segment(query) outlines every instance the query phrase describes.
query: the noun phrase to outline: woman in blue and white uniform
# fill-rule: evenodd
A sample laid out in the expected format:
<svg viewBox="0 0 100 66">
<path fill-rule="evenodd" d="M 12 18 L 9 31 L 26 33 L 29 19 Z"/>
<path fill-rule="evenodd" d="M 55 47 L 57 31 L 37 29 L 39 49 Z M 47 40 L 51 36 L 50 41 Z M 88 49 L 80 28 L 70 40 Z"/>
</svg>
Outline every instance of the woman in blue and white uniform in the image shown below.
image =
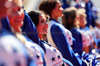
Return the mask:
<svg viewBox="0 0 100 66">
<path fill-rule="evenodd" d="M 25 36 L 22 35 L 21 28 L 23 24 L 24 14 L 24 12 L 22 8 L 22 4 L 20 0 L 12 0 L 14 1 L 10 1 L 13 3 L 9 6 L 9 10 L 8 8 L 7 13 L 9 21 L 10 26 L 12 33 L 13 34 L 21 41 L 22 41 L 25 47 L 27 47 L 27 51 L 28 50 L 31 57 L 34 61 L 37 66 L 45 66 L 43 59 L 44 60 L 43 56 L 45 55 L 43 55 L 44 53 L 41 47 Z"/>
<path fill-rule="evenodd" d="M 63 30 L 64 26 L 58 22 L 58 17 L 62 17 L 63 15 L 63 7 L 62 9 L 61 4 L 59 0 L 44 0 L 42 1 L 41 1 L 39 6 L 39 10 L 41 10 L 47 13 L 48 15 L 49 13 L 50 19 L 49 24 L 47 37 L 48 39 L 48 43 L 51 44 L 52 44 L 52 46 L 56 48 L 60 51 L 64 58 L 68 60 L 74 65 L 81 66 L 79 65 L 83 65 L 86 63 L 82 62 L 82 60 L 76 57 L 74 53 L 69 44 L 64 32 L 64 28 Z"/>
<path fill-rule="evenodd" d="M 90 50 L 94 48 L 96 49 L 98 44 L 97 41 L 96 37 L 93 35 L 95 34 L 92 27 L 91 29 L 85 25 L 87 24 L 86 18 L 85 9 L 78 9 L 77 13 L 78 11 L 77 15 L 78 14 L 79 21 L 78 19 L 79 23 L 79 24 L 81 31 L 83 31 L 88 35 L 89 35 L 90 39 L 90 43 L 89 46 L 93 47 L 88 50 Z"/>
<path fill-rule="evenodd" d="M 7 13 L 8 7 L 8 6 L 12 4 L 13 3 L 8 0 L 0 0 L 0 66 L 30 66 L 34 65 L 35 66 L 33 63 L 35 62 L 31 60 L 33 59 L 30 58 L 25 46 L 23 46 L 23 43 L 18 40 L 15 36 L 11 34 L 12 33 L 8 31 L 2 27 L 1 20 L 3 17 L 4 19 Z"/>
<path fill-rule="evenodd" d="M 43 39 L 43 34 L 47 34 L 48 32 L 47 33 L 48 25 L 47 23 L 49 16 L 45 14 L 41 11 L 31 11 L 28 13 L 30 17 L 34 23 L 37 29 L 39 37 L 41 41 L 44 45 L 46 50 L 45 57 L 46 62 L 47 66 L 51 66 L 58 65 L 58 66 L 63 65 L 63 61 L 67 63 L 69 65 L 73 66 L 71 63 L 66 60 L 65 61 L 61 54 L 57 49 L 53 47 L 45 41 Z M 64 66 L 66 66 L 65 63 Z"/>
</svg>

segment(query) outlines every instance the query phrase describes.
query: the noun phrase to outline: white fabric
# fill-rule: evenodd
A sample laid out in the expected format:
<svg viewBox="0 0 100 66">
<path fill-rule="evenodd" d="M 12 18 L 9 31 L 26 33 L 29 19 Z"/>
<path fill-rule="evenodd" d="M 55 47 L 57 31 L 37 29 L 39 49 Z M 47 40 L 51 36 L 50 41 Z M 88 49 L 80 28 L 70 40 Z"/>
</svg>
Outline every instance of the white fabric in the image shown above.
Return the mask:
<svg viewBox="0 0 100 66">
<path fill-rule="evenodd" d="M 51 47 L 46 44 L 44 44 L 44 45 L 46 49 L 45 59 L 47 66 L 62 66 L 63 62 L 61 53 L 55 48 L 53 47 Z"/>
<path fill-rule="evenodd" d="M 43 66 L 43 60 L 40 49 L 39 50 L 40 47 L 34 43 L 27 41 L 26 42 L 26 47 L 27 47 L 33 52 L 30 52 L 31 56 L 32 57 L 34 61 L 37 66 Z M 42 51 L 43 51 L 43 50 L 42 49 Z"/>
<path fill-rule="evenodd" d="M 16 66 L 19 64 L 21 65 L 19 66 L 27 66 L 27 61 L 23 50 L 24 50 L 22 46 L 21 48 L 22 44 L 18 39 L 17 40 L 14 36 L 8 35 L 6 36 L 4 36 L 0 38 L 0 66 L 3 66 L 2 64 L 4 64 L 4 66 Z"/>
<path fill-rule="evenodd" d="M 90 37 L 86 32 L 79 29 L 78 30 L 81 34 L 82 35 L 82 39 L 83 47 L 86 47 L 90 45 L 90 39 L 91 41 Z"/>
<path fill-rule="evenodd" d="M 66 29 L 63 31 L 65 31 L 65 35 L 68 41 L 70 46 L 73 45 L 72 35 L 70 31 Z"/>
<path fill-rule="evenodd" d="M 94 34 L 97 39 L 100 39 L 100 28 L 94 27 Z"/>
<path fill-rule="evenodd" d="M 86 31 L 86 34 L 88 34 L 90 38 L 90 42 L 93 43 L 94 41 L 94 39 L 91 31 Z"/>
<path fill-rule="evenodd" d="M 49 25 L 48 28 L 48 32 L 47 37 L 49 45 L 50 43 L 53 47 L 57 48 L 55 45 L 54 41 L 52 39 L 50 30 L 53 24 L 54 25 L 55 24 L 61 27 L 62 28 L 64 33 L 65 33 L 65 37 L 66 37 L 69 43 L 69 45 L 73 45 L 72 36 L 71 32 L 65 28 L 65 27 L 60 24 L 55 22 L 56 21 L 50 20 L 48 24 Z"/>
<path fill-rule="evenodd" d="M 57 48 L 51 36 L 51 34 L 50 30 L 52 25 L 56 23 L 53 21 L 49 21 L 48 24 L 48 32 L 47 37 L 49 45 L 50 43 L 53 47 Z"/>
</svg>

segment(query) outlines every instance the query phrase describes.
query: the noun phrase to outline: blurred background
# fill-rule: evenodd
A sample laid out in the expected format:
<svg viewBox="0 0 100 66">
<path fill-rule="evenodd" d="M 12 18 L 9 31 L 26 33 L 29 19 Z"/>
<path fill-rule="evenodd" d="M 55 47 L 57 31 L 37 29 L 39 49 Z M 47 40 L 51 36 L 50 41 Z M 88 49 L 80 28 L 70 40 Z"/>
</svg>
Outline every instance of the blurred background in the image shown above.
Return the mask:
<svg viewBox="0 0 100 66">
<path fill-rule="evenodd" d="M 24 6 L 24 10 L 25 8 L 26 12 L 28 12 L 32 10 L 38 10 L 38 6 L 41 0 L 24 0 L 23 4 Z M 98 12 L 98 16 L 100 19 L 100 0 L 91 0 L 94 6 L 95 6 L 94 9 L 95 10 L 99 11 Z M 75 0 L 65 0 L 70 3 L 71 6 L 75 6 L 76 4 Z M 63 4 L 62 1 L 63 0 L 60 0 L 62 4 Z M 82 4 L 83 6 L 85 5 L 83 4 Z M 78 0 L 80 1 L 82 0 Z"/>
</svg>

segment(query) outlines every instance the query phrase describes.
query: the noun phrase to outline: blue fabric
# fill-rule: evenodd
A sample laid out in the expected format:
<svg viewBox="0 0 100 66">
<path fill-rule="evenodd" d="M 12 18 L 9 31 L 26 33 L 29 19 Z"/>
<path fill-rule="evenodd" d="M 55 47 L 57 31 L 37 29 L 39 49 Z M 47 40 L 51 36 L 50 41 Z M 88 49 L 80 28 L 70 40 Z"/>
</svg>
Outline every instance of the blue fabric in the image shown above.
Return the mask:
<svg viewBox="0 0 100 66">
<path fill-rule="evenodd" d="M 98 43 L 98 48 L 100 48 L 100 39 L 97 39 Z"/>
<path fill-rule="evenodd" d="M 92 18 L 91 23 L 92 27 L 95 27 L 95 21 L 97 18 L 97 16 L 93 14 L 95 14 L 93 11 L 93 10 L 94 9 L 90 9 L 92 10 L 91 12 L 92 14 Z M 91 8 L 93 7 L 94 6 L 92 2 L 93 1 L 89 1 L 90 5 Z"/>
<path fill-rule="evenodd" d="M 91 4 L 89 2 L 85 4 L 85 8 L 87 17 L 86 16 L 87 24 L 86 26 L 90 27 L 89 26 L 91 25 L 92 19 L 92 13 L 91 8 Z"/>
<path fill-rule="evenodd" d="M 95 14 L 96 13 L 92 12 L 92 19 L 91 22 L 92 20 L 91 24 L 93 28 L 94 27 L 96 26 L 96 19 L 98 19 L 98 16 L 96 15 Z M 93 14 L 93 13 L 94 13 L 94 14 Z"/>
<path fill-rule="evenodd" d="M 64 9 L 70 7 L 70 5 L 67 5 L 69 4 L 65 1 L 67 0 L 62 0 L 63 4 L 62 6 Z"/>
<path fill-rule="evenodd" d="M 94 6 L 91 0 L 89 0 L 90 6 L 92 8 Z"/>
<path fill-rule="evenodd" d="M 82 8 L 83 8 L 80 4 L 76 4 L 75 6 L 77 9 Z"/>
<path fill-rule="evenodd" d="M 64 58 L 63 57 L 63 61 L 69 65 L 70 66 L 74 66 L 72 63 Z"/>
<path fill-rule="evenodd" d="M 82 28 L 80 27 L 81 30 L 85 30 L 86 31 L 91 29 L 88 27 Z"/>
<path fill-rule="evenodd" d="M 74 52 L 76 52 L 75 45 L 76 45 L 76 41 L 75 38 L 72 37 L 73 43 L 74 44 L 70 47 L 72 47 Z"/>
<path fill-rule="evenodd" d="M 39 39 L 38 35 L 37 30 L 31 19 L 25 11 L 24 21 L 24 25 L 23 23 L 22 30 L 23 34 L 33 41 L 38 44 L 41 44 L 39 43 Z"/>
<path fill-rule="evenodd" d="M 2 28 L 4 28 L 11 32 L 9 21 L 7 15 L 6 17 L 2 19 L 1 24 L 2 22 Z"/>
<path fill-rule="evenodd" d="M 52 25 L 51 30 L 50 30 L 52 38 L 55 44 L 65 59 L 69 60 L 72 64 L 78 66 L 82 66 L 82 60 L 78 58 L 75 56 L 73 51 L 69 45 L 67 40 L 61 28 L 57 25 Z"/>
<path fill-rule="evenodd" d="M 74 28 L 70 30 L 72 34 L 72 37 L 75 38 L 76 42 L 76 45 L 75 43 L 73 50 L 74 48 L 75 52 L 79 54 L 80 56 L 82 52 L 82 37 L 81 33 L 76 29 Z"/>
</svg>

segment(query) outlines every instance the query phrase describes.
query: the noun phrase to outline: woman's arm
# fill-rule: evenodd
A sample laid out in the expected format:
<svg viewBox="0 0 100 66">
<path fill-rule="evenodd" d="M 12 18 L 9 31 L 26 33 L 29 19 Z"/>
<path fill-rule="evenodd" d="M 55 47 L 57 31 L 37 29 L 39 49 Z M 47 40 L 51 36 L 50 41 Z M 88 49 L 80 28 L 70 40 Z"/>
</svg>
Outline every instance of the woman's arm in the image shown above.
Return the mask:
<svg viewBox="0 0 100 66">
<path fill-rule="evenodd" d="M 58 49 L 61 53 L 65 59 L 69 60 L 72 64 L 78 66 L 82 65 L 82 60 L 78 58 L 75 56 L 73 51 L 69 45 L 69 44 L 64 34 L 64 33 L 61 28 L 57 25 L 52 25 L 50 32 L 51 32 L 51 36 L 54 42 Z"/>
</svg>

